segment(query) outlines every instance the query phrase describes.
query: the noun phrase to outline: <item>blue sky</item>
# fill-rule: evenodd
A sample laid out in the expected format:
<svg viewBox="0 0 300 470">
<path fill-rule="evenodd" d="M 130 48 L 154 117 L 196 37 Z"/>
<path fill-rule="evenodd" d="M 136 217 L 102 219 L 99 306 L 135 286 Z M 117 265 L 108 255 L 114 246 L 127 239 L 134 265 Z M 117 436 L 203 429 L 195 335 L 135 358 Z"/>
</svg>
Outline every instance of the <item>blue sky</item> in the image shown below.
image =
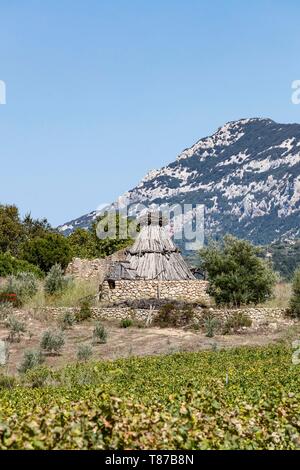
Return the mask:
<svg viewBox="0 0 300 470">
<path fill-rule="evenodd" d="M 0 105 L 0 147 L 1 169 L 0 203 L 17 203 L 23 214 L 29 211 L 36 217 L 46 216 L 54 226 L 95 209 L 99 204 L 115 200 L 118 195 L 135 186 L 148 170 L 160 167 L 175 159 L 180 152 L 200 138 L 211 133 L 227 121 L 247 117 L 269 117 L 279 122 L 300 122 L 300 107 L 291 103 L 291 82 L 300 78 L 299 56 L 300 50 L 300 1 L 256 0 L 249 2 L 238 0 L 151 0 L 39 0 L 0 0 L 0 80 L 5 81 L 7 89 L 7 105 Z"/>
</svg>

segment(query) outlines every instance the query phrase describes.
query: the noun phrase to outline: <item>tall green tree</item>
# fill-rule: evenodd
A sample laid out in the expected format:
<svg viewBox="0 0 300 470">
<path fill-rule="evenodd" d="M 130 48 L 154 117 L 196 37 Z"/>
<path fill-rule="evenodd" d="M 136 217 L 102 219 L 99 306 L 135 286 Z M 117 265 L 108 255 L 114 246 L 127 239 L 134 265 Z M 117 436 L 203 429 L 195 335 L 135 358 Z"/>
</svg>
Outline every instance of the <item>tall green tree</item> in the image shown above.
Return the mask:
<svg viewBox="0 0 300 470">
<path fill-rule="evenodd" d="M 260 250 L 249 242 L 245 240 L 240 240 L 230 235 L 224 236 L 223 245 L 213 243 L 200 251 L 201 266 L 203 270 L 207 272 L 209 283 L 209 293 L 214 297 L 217 304 L 223 304 L 233 306 L 239 306 L 245 304 L 264 302 L 272 296 L 274 284 L 276 280 L 276 276 L 271 268 L 264 259 L 260 257 Z"/>
<path fill-rule="evenodd" d="M 109 235 L 109 224 L 106 216 L 101 216 L 94 222 L 89 230 L 85 230 L 80 228 L 76 230 L 68 237 L 73 257 L 88 258 L 101 258 L 112 254 L 117 251 L 127 247 L 133 243 L 133 239 L 129 236 L 126 238 L 121 238 L 120 224 L 126 224 L 128 234 L 130 224 L 133 222 L 129 220 L 125 221 L 117 214 L 115 221 L 115 233 L 113 237 Z M 104 236 L 107 232 L 107 235 L 100 239 L 97 233 L 97 227 L 100 221 L 102 224 Z"/>
<path fill-rule="evenodd" d="M 22 250 L 21 254 L 22 258 L 30 263 L 38 266 L 45 273 L 49 271 L 53 265 L 60 264 L 63 269 L 66 268 L 72 257 L 70 246 L 68 239 L 62 235 L 57 233 L 47 233 L 41 237 L 36 237 L 30 240 L 27 240 L 22 246 Z"/>
<path fill-rule="evenodd" d="M 23 229 L 19 214 L 18 208 L 14 205 L 0 205 L 0 252 L 9 252 L 16 256 L 18 255 L 20 243 L 22 242 L 23 236 Z"/>
</svg>

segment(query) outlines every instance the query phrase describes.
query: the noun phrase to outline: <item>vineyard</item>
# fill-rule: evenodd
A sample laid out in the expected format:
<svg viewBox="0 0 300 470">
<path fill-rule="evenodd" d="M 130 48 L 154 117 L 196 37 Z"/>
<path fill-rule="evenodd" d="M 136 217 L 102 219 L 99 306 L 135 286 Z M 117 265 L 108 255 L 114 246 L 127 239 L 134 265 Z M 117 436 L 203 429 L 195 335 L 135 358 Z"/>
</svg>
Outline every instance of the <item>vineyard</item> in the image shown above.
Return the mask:
<svg viewBox="0 0 300 470">
<path fill-rule="evenodd" d="M 0 449 L 237 449 L 300 449 L 300 366 L 292 364 L 292 350 L 283 345 L 262 348 L 243 348 L 195 353 L 180 353 L 163 356 L 140 358 L 135 357 L 113 361 L 71 365 L 57 371 L 42 367 L 27 373 L 20 379 L 12 379 L 2 376 L 0 384 Z"/>
</svg>

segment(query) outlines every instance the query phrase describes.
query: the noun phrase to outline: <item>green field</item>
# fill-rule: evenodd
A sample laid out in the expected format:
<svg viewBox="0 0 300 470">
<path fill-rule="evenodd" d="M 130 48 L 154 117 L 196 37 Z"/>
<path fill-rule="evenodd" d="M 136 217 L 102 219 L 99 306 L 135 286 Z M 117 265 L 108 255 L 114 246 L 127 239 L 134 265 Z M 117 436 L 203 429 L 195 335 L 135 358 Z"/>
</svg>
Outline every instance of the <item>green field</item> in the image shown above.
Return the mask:
<svg viewBox="0 0 300 470">
<path fill-rule="evenodd" d="M 16 383 L 0 390 L 0 449 L 7 449 L 224 449 L 300 449 L 300 365 L 292 365 L 292 350 L 283 345 L 264 348 L 250 348 L 194 353 L 182 353 L 164 356 L 125 359 L 115 361 L 73 365 L 58 371 L 42 369 L 38 372 L 32 372 L 24 378 L 22 383 Z"/>
</svg>

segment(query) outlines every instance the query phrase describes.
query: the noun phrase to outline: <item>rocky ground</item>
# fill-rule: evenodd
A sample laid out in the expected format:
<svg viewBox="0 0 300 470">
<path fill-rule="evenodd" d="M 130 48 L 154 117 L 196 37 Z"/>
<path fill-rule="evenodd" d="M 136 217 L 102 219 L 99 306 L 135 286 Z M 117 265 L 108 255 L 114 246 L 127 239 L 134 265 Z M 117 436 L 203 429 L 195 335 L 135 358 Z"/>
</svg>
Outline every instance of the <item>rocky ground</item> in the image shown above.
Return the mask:
<svg viewBox="0 0 300 470">
<path fill-rule="evenodd" d="M 106 344 L 98 344 L 93 346 L 93 359 L 100 360 L 111 360 L 122 357 L 146 355 L 167 354 L 182 351 L 192 351 L 233 347 L 247 345 L 259 346 L 280 341 L 287 341 L 291 343 L 294 339 L 300 339 L 300 322 L 284 318 L 274 321 L 257 324 L 249 328 L 241 329 L 239 333 L 224 335 L 217 334 L 211 338 L 207 337 L 204 331 L 189 330 L 182 328 L 168 328 L 133 326 L 126 328 L 122 328 L 119 321 L 109 320 L 101 320 L 108 333 Z M 22 336 L 20 342 L 8 342 L 9 356 L 5 371 L 11 374 L 16 373 L 23 356 L 25 350 L 38 348 L 43 333 L 48 329 L 58 327 L 57 321 L 50 312 L 36 313 L 25 311 L 17 311 L 16 316 L 26 321 L 26 332 Z M 72 328 L 65 330 L 65 344 L 60 355 L 46 357 L 46 364 L 56 367 L 75 361 L 78 347 L 82 344 L 91 344 L 94 325 L 96 320 L 92 319 L 74 325 Z M 0 339 L 6 340 L 8 336 L 8 330 L 2 321 L 0 327 Z"/>
</svg>

